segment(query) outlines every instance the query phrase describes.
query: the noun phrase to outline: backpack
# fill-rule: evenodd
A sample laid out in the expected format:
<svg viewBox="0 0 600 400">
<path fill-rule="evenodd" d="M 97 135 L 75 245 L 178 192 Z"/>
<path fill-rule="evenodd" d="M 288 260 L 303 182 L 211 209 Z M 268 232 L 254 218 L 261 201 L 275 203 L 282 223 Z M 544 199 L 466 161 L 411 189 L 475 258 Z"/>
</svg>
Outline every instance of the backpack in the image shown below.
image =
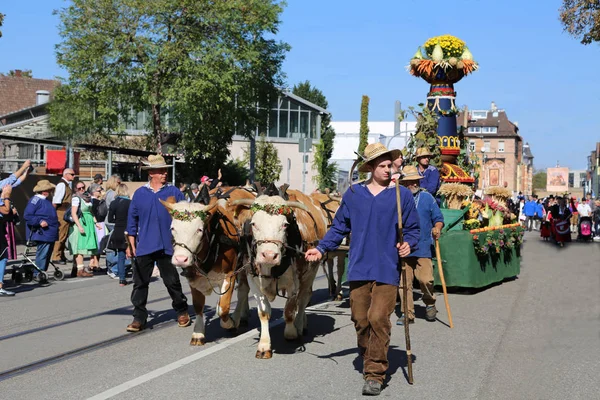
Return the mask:
<svg viewBox="0 0 600 400">
<path fill-rule="evenodd" d="M 103 199 L 98 201 L 98 203 L 95 210 L 96 216 L 95 214 L 96 218 L 99 222 L 104 222 L 106 218 L 108 213 L 108 207 L 106 202 L 107 201 Z"/>
<path fill-rule="evenodd" d="M 71 211 L 71 207 L 69 207 L 69 209 L 65 211 L 63 218 L 64 220 L 65 221 L 71 224 L 74 224 L 74 221 L 72 217 Z M 82 218 L 81 203 L 78 207 L 77 212 L 77 216 L 80 220 Z"/>
</svg>

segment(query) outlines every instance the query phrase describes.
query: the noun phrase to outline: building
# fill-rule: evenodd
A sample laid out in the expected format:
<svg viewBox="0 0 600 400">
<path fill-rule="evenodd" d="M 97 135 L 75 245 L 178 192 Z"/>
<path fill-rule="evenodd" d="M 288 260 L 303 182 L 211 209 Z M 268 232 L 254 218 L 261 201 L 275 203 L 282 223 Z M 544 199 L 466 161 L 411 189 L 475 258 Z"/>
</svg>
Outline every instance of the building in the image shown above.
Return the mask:
<svg viewBox="0 0 600 400">
<path fill-rule="evenodd" d="M 518 124 L 509 120 L 505 110 L 498 109 L 492 101 L 490 109 L 486 110 L 477 109 L 468 111 L 467 128 L 464 139 L 468 141 L 468 150 L 471 156 L 476 156 L 480 163 L 480 176 L 477 184 L 479 189 L 484 189 L 490 186 L 505 186 L 513 192 L 522 192 L 526 194 L 532 194 L 533 159 L 534 157 L 528 144 L 523 144 L 523 140 L 519 133 Z M 458 117 L 459 123 L 464 120 L 464 116 L 461 112 Z"/>
<path fill-rule="evenodd" d="M 584 189 L 584 194 L 591 193 L 594 198 L 600 197 L 600 142 L 596 142 L 595 149 L 590 152 L 590 156 L 588 156 L 588 166 L 587 170 L 586 183 Z"/>
<path fill-rule="evenodd" d="M 572 188 L 577 189 L 584 188 L 587 178 L 587 171 L 585 170 L 569 170 L 568 181 L 569 187 Z"/>
</svg>

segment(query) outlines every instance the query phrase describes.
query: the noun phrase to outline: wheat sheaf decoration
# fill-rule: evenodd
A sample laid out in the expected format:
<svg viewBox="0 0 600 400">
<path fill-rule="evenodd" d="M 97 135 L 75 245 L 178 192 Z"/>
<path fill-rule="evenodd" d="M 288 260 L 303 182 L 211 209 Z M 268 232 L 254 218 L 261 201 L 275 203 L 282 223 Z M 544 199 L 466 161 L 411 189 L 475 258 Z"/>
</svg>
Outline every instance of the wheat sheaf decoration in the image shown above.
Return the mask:
<svg viewBox="0 0 600 400">
<path fill-rule="evenodd" d="M 176 210 L 170 210 L 169 212 L 173 219 L 181 221 L 191 221 L 198 218 L 205 220 L 208 215 L 205 211 L 190 211 L 186 210 L 182 211 Z"/>
<path fill-rule="evenodd" d="M 265 205 L 253 204 L 250 209 L 253 212 L 263 211 L 271 215 L 288 215 L 294 213 L 291 207 L 284 205 L 267 204 Z"/>
</svg>

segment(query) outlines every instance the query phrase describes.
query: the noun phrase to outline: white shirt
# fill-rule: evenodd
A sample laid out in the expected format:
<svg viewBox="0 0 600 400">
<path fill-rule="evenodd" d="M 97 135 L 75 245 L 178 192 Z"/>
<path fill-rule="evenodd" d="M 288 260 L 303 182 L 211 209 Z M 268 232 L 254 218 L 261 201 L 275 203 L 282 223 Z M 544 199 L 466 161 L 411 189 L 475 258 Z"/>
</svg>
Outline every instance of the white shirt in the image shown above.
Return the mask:
<svg viewBox="0 0 600 400">
<path fill-rule="evenodd" d="M 63 178 L 56 186 L 54 195 L 52 201 L 53 204 L 61 204 L 65 195 L 66 189 L 66 185 L 68 184 L 70 188 L 72 184 L 71 182 L 66 182 Z"/>
<path fill-rule="evenodd" d="M 580 203 L 577 207 L 577 212 L 579 213 L 580 217 L 587 217 L 591 216 L 591 207 L 586 203 Z"/>
</svg>

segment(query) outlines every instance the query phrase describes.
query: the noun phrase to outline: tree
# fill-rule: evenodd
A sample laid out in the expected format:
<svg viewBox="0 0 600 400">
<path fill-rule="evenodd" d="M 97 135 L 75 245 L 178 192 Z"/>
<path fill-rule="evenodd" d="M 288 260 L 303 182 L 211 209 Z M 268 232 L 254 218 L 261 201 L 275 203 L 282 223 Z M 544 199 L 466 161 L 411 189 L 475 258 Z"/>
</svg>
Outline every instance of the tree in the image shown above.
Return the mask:
<svg viewBox="0 0 600 400">
<path fill-rule="evenodd" d="M 1 13 L 0 14 L 0 27 L 2 27 L 5 15 Z M 0 37 L 2 37 L 2 32 L 0 29 Z"/>
<path fill-rule="evenodd" d="M 22 70 L 20 73 L 22 78 L 23 77 L 27 78 L 31 78 L 33 77 L 32 72 L 32 70 Z M 6 76 L 12 77 L 16 77 L 17 75 L 17 70 L 9 70 L 8 74 Z M 0 74 L 1 75 L 5 76 L 4 75 L 4 74 Z"/>
<path fill-rule="evenodd" d="M 360 114 L 359 142 L 358 153 L 362 157 L 368 142 L 368 136 L 369 130 L 368 123 L 369 101 L 369 97 L 363 94 L 361 103 Z M 360 173 L 358 177 L 362 180 L 366 179 L 366 173 Z"/>
<path fill-rule="evenodd" d="M 261 134 L 259 139 L 256 144 L 255 178 L 255 180 L 260 182 L 262 186 L 266 186 L 279 180 L 280 174 L 283 168 L 280 160 L 278 156 L 278 152 L 274 144 L 266 140 L 266 134 Z M 248 148 L 244 150 L 244 162 L 248 165 L 250 161 L 250 149 Z"/>
<path fill-rule="evenodd" d="M 313 164 L 318 173 L 312 178 L 317 184 L 319 190 L 323 191 L 326 189 L 335 190 L 337 183 L 337 164 L 329 161 L 332 155 L 335 135 L 335 131 L 331 125 L 331 114 L 323 114 L 321 117 L 321 140 L 316 146 Z M 324 94 L 307 80 L 298 84 L 293 87 L 292 92 L 296 95 L 301 97 L 327 110 L 328 103 Z"/>
<path fill-rule="evenodd" d="M 222 181 L 224 185 L 235 186 L 241 186 L 245 184 L 249 176 L 249 172 L 245 162 L 242 160 L 235 159 L 237 160 L 229 160 L 222 168 Z"/>
<path fill-rule="evenodd" d="M 409 107 L 409 112 L 417 119 L 416 132 L 409 139 L 406 148 L 405 160 L 409 163 L 416 163 L 415 155 L 417 150 L 422 147 L 427 147 L 433 155 L 430 161 L 431 166 L 442 167 L 441 158 L 441 150 L 440 152 L 437 130 L 439 117 L 437 113 L 430 110 L 425 104 L 421 103 L 418 110 L 413 107 Z"/>
<path fill-rule="evenodd" d="M 270 38 L 277 33 L 283 4 L 272 0 L 202 0 L 116 0 L 112 1 L 72 0 L 69 6 L 57 11 L 60 18 L 59 31 L 62 41 L 57 47 L 57 61 L 69 74 L 62 100 L 62 104 L 88 110 L 94 118 L 83 118 L 89 125 L 69 134 L 82 130 L 90 134 L 123 134 L 128 124 L 141 123 L 140 115 L 148 115 L 144 128 L 152 132 L 150 148 L 160 152 L 165 134 L 180 133 L 188 168 L 202 171 L 212 169 L 225 161 L 234 131 L 247 136 L 252 129 L 266 125 L 268 110 L 255 104 L 267 104 L 283 83 L 281 66 L 289 46 Z M 51 123 L 66 126 L 65 121 L 55 121 L 66 113 L 51 113 Z"/>
<path fill-rule="evenodd" d="M 565 30 L 571 35 L 581 39 L 581 43 L 585 45 L 595 42 L 600 41 L 600 2 L 587 0 L 564 0 L 560 11 L 560 20 Z"/>
<path fill-rule="evenodd" d="M 537 171 L 537 172 L 533 174 L 532 180 L 532 184 L 534 189 L 546 189 L 547 183 L 547 172 L 545 171 Z"/>
</svg>

